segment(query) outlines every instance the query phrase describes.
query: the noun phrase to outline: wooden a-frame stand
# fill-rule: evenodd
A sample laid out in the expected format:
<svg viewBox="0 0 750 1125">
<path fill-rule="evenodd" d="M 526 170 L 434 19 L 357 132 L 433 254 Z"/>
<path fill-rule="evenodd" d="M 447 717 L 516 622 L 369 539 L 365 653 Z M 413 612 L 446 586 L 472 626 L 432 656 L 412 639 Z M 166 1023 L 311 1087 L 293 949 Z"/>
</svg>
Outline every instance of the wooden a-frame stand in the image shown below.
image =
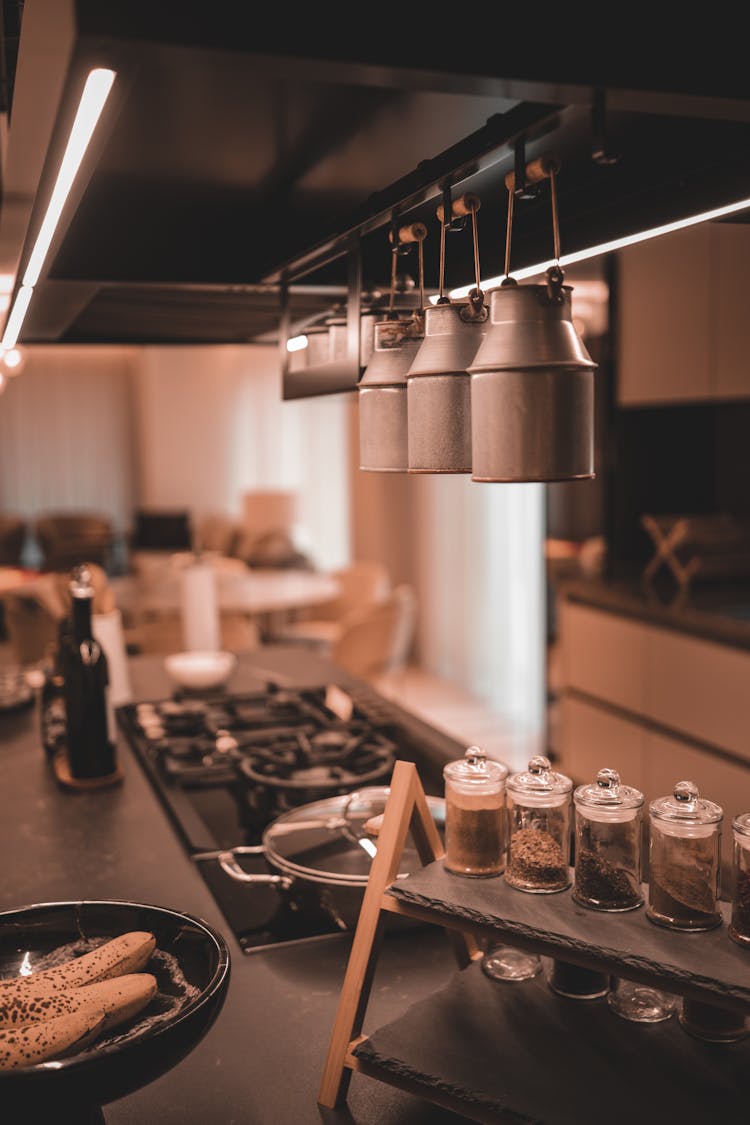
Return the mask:
<svg viewBox="0 0 750 1125">
<path fill-rule="evenodd" d="M 377 853 L 373 861 L 354 936 L 318 1095 L 318 1104 L 329 1109 L 338 1106 L 346 1099 L 352 1071 L 362 1069 L 352 1051 L 363 1040 L 361 1030 L 375 969 L 383 925 L 383 909 L 393 911 L 399 905 L 386 894 L 387 888 L 396 880 L 409 828 L 421 862 L 427 864 L 443 857 L 444 849 L 414 763 L 397 760 L 393 773 L 388 800 L 379 831 Z M 459 967 L 463 968 L 482 954 L 470 933 L 448 929 Z"/>
</svg>

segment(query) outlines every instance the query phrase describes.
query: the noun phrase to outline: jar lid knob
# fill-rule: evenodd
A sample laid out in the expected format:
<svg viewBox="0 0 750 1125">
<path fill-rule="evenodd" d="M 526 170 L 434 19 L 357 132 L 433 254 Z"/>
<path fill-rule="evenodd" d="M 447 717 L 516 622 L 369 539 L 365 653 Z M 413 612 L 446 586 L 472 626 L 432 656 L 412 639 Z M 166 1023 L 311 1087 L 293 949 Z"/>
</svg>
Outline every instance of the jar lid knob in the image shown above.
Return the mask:
<svg viewBox="0 0 750 1125">
<path fill-rule="evenodd" d="M 684 804 L 689 807 L 693 806 L 699 795 L 699 789 L 695 782 L 687 780 L 676 783 L 674 790 L 674 797 L 676 801 Z"/>
<path fill-rule="evenodd" d="M 478 769 L 486 769 L 486 754 L 484 750 L 478 746 L 472 744 L 465 752 L 464 756 L 467 762 L 472 766 Z"/>
<path fill-rule="evenodd" d="M 610 768 L 601 768 L 597 774 L 596 779 L 597 786 L 602 789 L 608 790 L 615 796 L 619 790 L 620 780 L 619 773 L 615 770 Z"/>
<path fill-rule="evenodd" d="M 528 768 L 530 773 L 538 775 L 550 770 L 551 766 L 549 759 L 543 756 L 534 756 L 529 762 Z"/>
</svg>

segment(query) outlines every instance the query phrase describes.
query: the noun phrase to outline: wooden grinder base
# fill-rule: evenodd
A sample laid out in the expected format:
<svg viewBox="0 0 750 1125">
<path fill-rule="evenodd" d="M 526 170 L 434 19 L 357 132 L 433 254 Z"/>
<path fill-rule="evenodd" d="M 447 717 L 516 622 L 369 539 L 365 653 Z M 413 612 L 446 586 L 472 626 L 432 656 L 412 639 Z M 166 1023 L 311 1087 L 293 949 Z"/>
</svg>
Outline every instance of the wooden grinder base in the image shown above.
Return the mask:
<svg viewBox="0 0 750 1125">
<path fill-rule="evenodd" d="M 93 778 L 76 778 L 71 774 L 67 754 L 64 750 L 59 750 L 52 760 L 52 768 L 57 781 L 64 788 L 79 791 L 87 791 L 107 788 L 121 783 L 124 778 L 124 773 L 118 765 L 115 770 L 109 774 Z"/>
</svg>

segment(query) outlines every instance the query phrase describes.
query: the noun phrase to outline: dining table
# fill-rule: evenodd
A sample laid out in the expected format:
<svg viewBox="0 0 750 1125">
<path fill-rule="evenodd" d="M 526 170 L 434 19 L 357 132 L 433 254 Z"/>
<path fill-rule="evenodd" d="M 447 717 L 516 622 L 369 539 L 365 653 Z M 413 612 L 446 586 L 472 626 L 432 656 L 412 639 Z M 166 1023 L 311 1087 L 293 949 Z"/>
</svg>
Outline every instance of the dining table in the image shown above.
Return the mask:
<svg viewBox="0 0 750 1125">
<path fill-rule="evenodd" d="M 224 563 L 222 557 L 209 558 L 215 579 L 216 604 L 220 613 L 242 614 L 254 620 L 264 636 L 268 636 L 279 619 L 289 620 L 301 611 L 334 600 L 340 592 L 340 581 L 330 572 L 293 568 L 252 568 L 243 563 L 238 566 L 228 564 L 240 561 L 232 559 Z M 126 620 L 135 621 L 147 617 L 152 619 L 181 612 L 184 568 L 190 563 L 180 554 L 165 566 L 152 566 L 110 579 L 110 585 L 116 604 Z"/>
</svg>

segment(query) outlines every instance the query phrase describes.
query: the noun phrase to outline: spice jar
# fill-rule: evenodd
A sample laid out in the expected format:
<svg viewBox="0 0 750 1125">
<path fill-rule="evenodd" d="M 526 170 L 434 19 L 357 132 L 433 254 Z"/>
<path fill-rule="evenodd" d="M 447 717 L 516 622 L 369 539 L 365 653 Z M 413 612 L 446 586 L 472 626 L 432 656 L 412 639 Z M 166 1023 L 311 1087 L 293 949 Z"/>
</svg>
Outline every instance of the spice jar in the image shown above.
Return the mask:
<svg viewBox="0 0 750 1125">
<path fill-rule="evenodd" d="M 733 940 L 742 945 L 750 946 L 750 812 L 737 815 L 733 822 L 733 842 L 732 899 L 731 917 L 728 933 Z"/>
<path fill-rule="evenodd" d="M 553 959 L 551 965 L 547 982 L 550 989 L 554 992 L 569 999 L 586 1000 L 599 998 L 608 994 L 610 986 L 610 978 L 608 973 L 590 969 L 557 959 Z"/>
<path fill-rule="evenodd" d="M 466 751 L 464 758 L 447 764 L 444 768 L 446 814 L 444 867 L 454 873 L 467 876 L 493 876 L 503 872 L 505 865 L 506 835 L 505 790 L 508 767 L 499 762 L 487 759 L 485 752 L 477 746 L 471 746 Z"/>
<path fill-rule="evenodd" d="M 697 931 L 712 929 L 721 924 L 722 918 L 718 908 L 720 861 L 720 839 L 723 810 L 716 804 L 700 797 L 697 785 L 691 781 L 681 781 L 676 784 L 673 794 L 657 799 L 650 804 L 650 834 L 649 851 L 650 867 L 649 898 L 646 913 L 650 920 L 671 929 Z"/>
<path fill-rule="evenodd" d="M 509 852 L 505 878 L 508 884 L 518 889 L 534 893 L 549 893 L 563 890 L 570 885 L 569 859 L 570 851 L 570 812 L 572 781 L 567 777 L 552 770 L 549 759 L 538 755 L 529 762 L 528 771 L 513 775 L 507 782 L 509 802 Z"/>
<path fill-rule="evenodd" d="M 576 787 L 573 796 L 575 807 L 575 870 L 572 897 L 584 907 L 606 911 L 624 911 L 636 908 L 643 902 L 640 886 L 641 852 L 641 812 L 645 797 L 639 790 L 621 784 L 619 774 L 614 769 L 602 768 L 593 783 Z"/>
<path fill-rule="evenodd" d="M 724 1008 L 685 997 L 682 1002 L 678 1016 L 681 1027 L 694 1037 L 713 1043 L 730 1043 L 745 1038 L 750 1030 L 750 1024 L 745 1014 L 741 1011 Z"/>
</svg>

